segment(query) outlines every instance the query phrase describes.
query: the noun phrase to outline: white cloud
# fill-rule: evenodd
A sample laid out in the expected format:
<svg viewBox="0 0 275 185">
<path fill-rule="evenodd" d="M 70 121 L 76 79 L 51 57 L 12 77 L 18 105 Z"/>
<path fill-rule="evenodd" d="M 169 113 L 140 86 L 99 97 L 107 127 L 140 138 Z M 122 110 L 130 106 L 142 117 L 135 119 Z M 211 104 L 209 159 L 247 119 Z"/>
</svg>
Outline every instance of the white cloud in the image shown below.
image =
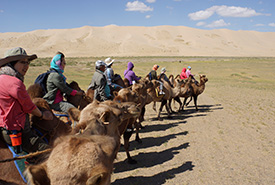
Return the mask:
<svg viewBox="0 0 275 185">
<path fill-rule="evenodd" d="M 192 20 L 202 20 L 207 19 L 213 15 L 214 13 L 213 11 L 209 11 L 205 10 L 207 11 L 200 11 L 193 13 L 188 14 L 188 17 Z"/>
<path fill-rule="evenodd" d="M 251 8 L 230 6 L 230 7 L 224 5 L 222 6 L 216 6 L 216 13 L 221 16 L 226 17 L 250 17 L 255 16 L 262 15 L 261 13 L 257 13 L 255 10 L 251 9 Z"/>
<path fill-rule="evenodd" d="M 146 2 L 151 3 L 155 3 L 157 1 L 155 0 L 146 0 Z"/>
<path fill-rule="evenodd" d="M 149 7 L 142 2 L 138 1 L 133 1 L 135 2 L 128 2 L 126 5 L 127 8 L 124 10 L 129 11 L 138 11 L 142 12 L 153 11 L 153 8 Z"/>
<path fill-rule="evenodd" d="M 151 15 L 146 15 L 145 18 L 147 19 L 151 18 Z"/>
<path fill-rule="evenodd" d="M 205 26 L 206 27 L 210 28 L 221 27 L 229 26 L 230 24 L 231 23 L 226 23 L 223 19 L 219 19 L 221 20 L 213 21 L 212 23 Z"/>
<path fill-rule="evenodd" d="M 269 23 L 268 25 L 272 27 L 275 27 L 275 23 Z"/>
<path fill-rule="evenodd" d="M 199 22 L 195 25 L 198 26 L 203 26 L 207 23 L 203 22 Z"/>
<path fill-rule="evenodd" d="M 257 24 L 253 26 L 259 27 L 264 26 L 266 26 L 264 24 Z"/>
<path fill-rule="evenodd" d="M 229 6 L 221 5 L 223 6 L 213 6 L 205 10 L 201 10 L 193 13 L 188 14 L 188 17 L 192 20 L 203 20 L 208 18 L 214 14 L 215 13 L 223 17 L 249 17 L 263 15 L 265 14 L 258 13 L 254 10 L 250 8 L 243 7 Z"/>
</svg>

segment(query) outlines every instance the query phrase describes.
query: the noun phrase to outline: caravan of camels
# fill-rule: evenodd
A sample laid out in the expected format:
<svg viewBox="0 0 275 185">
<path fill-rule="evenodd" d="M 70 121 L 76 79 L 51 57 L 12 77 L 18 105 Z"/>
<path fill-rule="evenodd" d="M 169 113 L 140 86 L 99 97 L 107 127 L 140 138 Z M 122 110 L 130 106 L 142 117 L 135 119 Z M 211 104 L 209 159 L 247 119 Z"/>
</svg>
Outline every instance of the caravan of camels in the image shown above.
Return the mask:
<svg viewBox="0 0 275 185">
<path fill-rule="evenodd" d="M 114 166 L 114 162 L 121 145 L 121 136 L 124 140 L 123 147 L 124 147 L 129 165 L 137 163 L 135 159 L 130 156 L 130 137 L 135 132 L 137 142 L 142 142 L 139 131 L 145 128 L 141 125 L 143 124 L 146 105 L 153 103 L 160 102 L 160 106 L 156 116 L 158 120 L 162 120 L 161 111 L 165 105 L 169 119 L 175 113 L 184 113 L 184 106 L 188 104 L 193 99 L 196 111 L 198 110 L 197 103 L 198 96 L 204 91 L 205 85 L 208 80 L 205 75 L 199 75 L 199 81 L 196 81 L 190 77 L 184 80 L 180 78 L 180 75 L 175 76 L 169 75 L 169 82 L 165 81 L 160 75 L 157 80 L 150 80 L 148 76 L 129 86 L 129 82 L 125 79 L 118 79 L 116 83 L 123 87 L 119 90 L 113 92 L 113 99 L 101 102 L 94 99 L 94 93 L 91 88 L 82 96 L 70 96 L 66 97 L 67 101 L 74 105 L 77 108 L 71 108 L 68 113 L 68 117 L 58 117 L 59 114 L 51 109 L 48 104 L 42 97 L 42 88 L 37 84 L 33 84 L 28 89 L 28 93 L 35 104 L 41 111 L 50 110 L 53 116 L 53 121 L 41 120 L 36 116 L 30 115 L 30 121 L 33 127 L 41 133 L 43 138 L 49 142 L 50 148 L 44 152 L 27 154 L 24 158 L 36 156 L 38 160 L 32 164 L 27 166 L 23 174 L 24 180 L 20 175 L 13 162 L 5 162 L 1 164 L 3 170 L 0 173 L 1 178 L 0 183 L 23 184 L 25 179 L 28 184 L 87 184 L 91 185 L 94 184 L 103 185 L 110 184 Z M 0 160 L 12 159 L 12 154 L 1 140 Z M 180 105 L 178 110 L 173 110 L 171 104 L 174 99 Z M 77 90 L 81 90 L 77 82 L 73 82 L 68 85 Z M 163 85 L 162 90 L 164 93 L 160 94 L 160 80 Z M 180 98 L 184 98 L 183 104 Z M 190 98 L 189 102 L 185 101 Z"/>
</svg>

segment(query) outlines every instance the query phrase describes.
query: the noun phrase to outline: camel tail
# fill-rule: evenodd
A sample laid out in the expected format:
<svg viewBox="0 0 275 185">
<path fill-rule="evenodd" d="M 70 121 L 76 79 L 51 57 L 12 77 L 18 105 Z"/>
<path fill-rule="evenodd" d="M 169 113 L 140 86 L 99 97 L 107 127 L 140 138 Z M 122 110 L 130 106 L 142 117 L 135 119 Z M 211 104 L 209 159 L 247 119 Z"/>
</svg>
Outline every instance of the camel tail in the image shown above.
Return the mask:
<svg viewBox="0 0 275 185">
<path fill-rule="evenodd" d="M 39 155 L 46 153 L 51 152 L 52 149 L 50 148 L 42 151 L 38 151 L 33 153 L 26 154 L 28 155 L 20 156 L 8 159 L 0 160 L 0 164 L 1 163 L 9 162 L 22 159 L 29 158 Z"/>
</svg>

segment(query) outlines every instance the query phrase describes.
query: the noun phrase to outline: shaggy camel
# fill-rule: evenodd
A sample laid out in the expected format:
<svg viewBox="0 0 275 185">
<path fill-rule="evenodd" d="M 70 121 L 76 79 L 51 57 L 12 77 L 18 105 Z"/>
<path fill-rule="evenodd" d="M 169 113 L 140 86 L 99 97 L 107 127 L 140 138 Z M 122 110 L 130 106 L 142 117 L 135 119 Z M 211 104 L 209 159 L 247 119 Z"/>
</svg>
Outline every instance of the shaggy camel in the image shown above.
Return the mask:
<svg viewBox="0 0 275 185">
<path fill-rule="evenodd" d="M 181 85 L 181 89 L 179 95 L 172 99 L 176 101 L 180 104 L 178 111 L 178 112 L 183 111 L 183 107 L 180 98 L 181 97 L 187 98 L 185 97 L 190 97 L 192 92 L 192 88 L 191 86 L 192 80 L 191 76 L 187 79 L 182 81 L 185 82 Z M 176 80 L 181 80 L 179 75 L 177 75 L 175 79 L 176 79 L 175 81 L 171 75 L 169 78 L 170 82 L 174 84 L 178 81 Z M 169 106 L 171 109 L 172 111 L 171 104 L 172 100 L 169 100 Z"/>
<path fill-rule="evenodd" d="M 190 84 L 191 89 L 190 93 L 187 93 L 186 96 L 181 96 L 184 97 L 184 101 L 183 105 L 179 99 L 179 101 L 175 99 L 180 105 L 180 110 L 184 110 L 184 105 L 188 105 L 192 99 L 193 97 L 194 99 L 194 104 L 197 112 L 198 110 L 197 103 L 197 99 L 200 94 L 203 93 L 203 92 L 205 88 L 205 84 L 208 80 L 209 79 L 205 76 L 207 75 L 199 75 L 200 79 L 200 82 L 198 83 L 194 83 L 196 82 L 192 80 Z M 189 96 L 190 97 L 192 98 L 190 100 L 187 104 L 186 102 Z"/>
<path fill-rule="evenodd" d="M 161 105 L 158 112 L 157 117 L 160 120 L 162 120 L 162 118 L 160 118 L 160 114 L 162 110 L 164 105 L 165 105 L 168 115 L 168 117 L 171 117 L 171 111 L 168 104 L 167 105 L 167 101 L 179 95 L 181 88 L 181 86 L 184 82 L 181 80 L 177 80 L 177 82 L 174 87 L 171 87 L 169 83 L 167 81 L 163 80 L 162 79 L 163 85 L 163 90 L 165 93 L 165 95 L 160 96 L 156 91 L 156 89 L 159 89 L 159 82 L 156 80 L 152 80 L 153 86 L 152 88 L 148 88 L 147 91 L 148 95 L 152 98 L 148 101 L 161 102 Z"/>
<path fill-rule="evenodd" d="M 129 150 L 129 138 L 127 139 L 126 129 L 132 119 L 135 120 L 138 115 L 140 114 L 140 110 L 139 106 L 135 103 L 131 102 L 123 102 L 119 103 L 114 101 L 106 101 L 102 102 L 94 101 L 90 104 L 80 112 L 80 116 L 77 116 L 73 119 L 79 120 L 79 122 L 77 126 L 73 129 L 75 133 L 79 132 L 80 129 L 84 129 L 86 133 L 87 132 L 91 134 L 102 134 L 102 129 L 105 130 L 104 128 L 99 125 L 92 125 L 88 123 L 90 123 L 90 119 L 94 119 L 93 117 L 99 118 L 103 113 L 110 112 L 115 115 L 117 119 L 120 119 L 120 124 L 118 127 L 119 131 L 119 135 L 123 134 L 124 140 L 124 146 L 128 159 L 129 164 L 134 162 L 134 160 L 130 157 Z M 77 115 L 77 113 L 73 114 Z"/>
<path fill-rule="evenodd" d="M 90 103 L 92 102 L 92 98 L 91 100 L 87 95 L 81 96 L 75 96 L 69 95 L 67 96 L 66 97 L 67 101 L 72 104 L 76 107 L 81 110 Z M 32 99 L 35 98 L 42 98 L 43 96 L 43 92 L 41 86 L 38 84 L 33 84 L 29 86 L 27 90 L 28 93 Z M 68 84 L 71 88 L 79 91 L 81 90 L 77 82 L 73 81 L 69 84 Z"/>
<path fill-rule="evenodd" d="M 70 109 L 70 111 L 76 111 L 74 114 L 79 121 L 78 125 L 74 128 L 73 133 L 78 133 L 82 130 L 80 135 L 71 135 L 59 138 L 55 144 L 52 152 L 47 160 L 41 165 L 30 166 L 26 171 L 27 176 L 30 184 L 34 182 L 49 182 L 52 184 L 103 184 L 110 184 L 110 178 L 113 168 L 113 162 L 119 149 L 120 143 L 120 138 L 119 127 L 123 119 L 139 115 L 140 111 L 134 103 L 127 103 L 121 104 L 110 101 L 101 102 L 94 101 L 81 111 L 74 109 Z M 77 115 L 78 112 L 81 115 Z"/>
<path fill-rule="evenodd" d="M 71 135 L 62 137 L 55 141 L 55 145 L 48 159 L 40 165 L 29 165 L 24 173 L 30 185 L 42 184 L 45 185 L 60 185 L 58 184 L 79 185 L 85 184 L 90 185 L 109 185 L 113 168 L 113 164 L 116 154 L 115 152 L 119 146 L 119 139 L 112 136 L 104 135 L 76 135 Z M 93 122 L 99 122 L 99 120 L 94 119 Z"/>
</svg>

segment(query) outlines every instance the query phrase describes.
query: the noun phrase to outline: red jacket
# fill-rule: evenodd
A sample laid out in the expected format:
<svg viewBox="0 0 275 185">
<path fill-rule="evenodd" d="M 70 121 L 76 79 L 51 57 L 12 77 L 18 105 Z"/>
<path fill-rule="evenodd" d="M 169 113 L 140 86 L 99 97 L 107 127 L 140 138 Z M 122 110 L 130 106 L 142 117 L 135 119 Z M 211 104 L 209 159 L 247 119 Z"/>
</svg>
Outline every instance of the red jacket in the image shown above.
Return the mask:
<svg viewBox="0 0 275 185">
<path fill-rule="evenodd" d="M 186 68 L 183 68 L 181 73 L 180 76 L 181 79 L 186 79 L 187 77 L 186 72 Z"/>
<path fill-rule="evenodd" d="M 24 129 L 26 116 L 26 113 L 31 113 L 36 107 L 36 106 L 32 101 L 26 90 L 26 88 L 22 81 L 15 77 L 7 75 L 0 75 L 0 127 L 6 127 L 7 130 L 19 130 Z"/>
</svg>

